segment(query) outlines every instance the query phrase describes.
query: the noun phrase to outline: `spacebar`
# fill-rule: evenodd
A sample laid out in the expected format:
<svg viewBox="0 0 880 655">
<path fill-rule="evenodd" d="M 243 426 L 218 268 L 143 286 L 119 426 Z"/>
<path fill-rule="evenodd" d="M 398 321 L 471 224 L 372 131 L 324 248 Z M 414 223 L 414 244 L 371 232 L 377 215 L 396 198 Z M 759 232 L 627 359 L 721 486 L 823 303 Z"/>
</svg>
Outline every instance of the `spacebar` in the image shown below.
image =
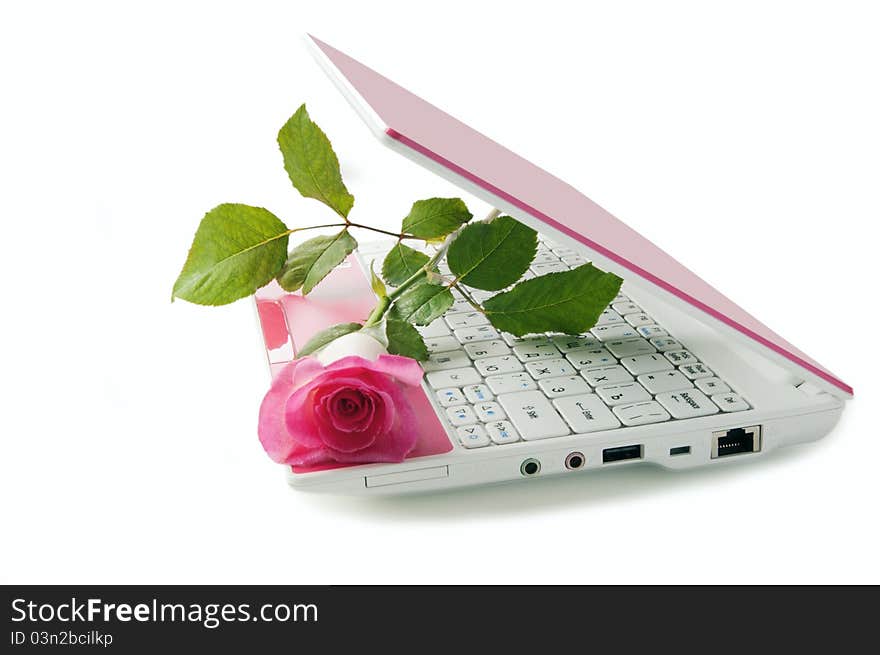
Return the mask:
<svg viewBox="0 0 880 655">
<path fill-rule="evenodd" d="M 498 400 L 506 412 L 509 419 L 524 440 L 535 440 L 562 436 L 571 433 L 568 427 L 547 398 L 539 391 L 522 391 L 498 396 Z"/>
</svg>

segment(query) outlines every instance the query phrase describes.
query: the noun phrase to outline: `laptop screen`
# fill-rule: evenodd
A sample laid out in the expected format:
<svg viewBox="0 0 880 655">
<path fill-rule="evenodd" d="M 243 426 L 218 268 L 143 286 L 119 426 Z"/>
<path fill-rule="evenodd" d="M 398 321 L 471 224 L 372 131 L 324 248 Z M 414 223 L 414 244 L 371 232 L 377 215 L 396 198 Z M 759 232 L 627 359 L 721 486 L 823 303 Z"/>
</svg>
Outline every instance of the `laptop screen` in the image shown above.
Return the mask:
<svg viewBox="0 0 880 655">
<path fill-rule="evenodd" d="M 848 394 L 852 394 L 852 388 L 770 329 L 665 252 L 571 186 L 502 146 L 350 57 L 311 36 L 312 41 L 347 82 L 349 87 L 372 111 L 382 124 L 381 129 L 394 140 L 571 238 L 680 300 L 734 329 L 826 383 Z"/>
</svg>

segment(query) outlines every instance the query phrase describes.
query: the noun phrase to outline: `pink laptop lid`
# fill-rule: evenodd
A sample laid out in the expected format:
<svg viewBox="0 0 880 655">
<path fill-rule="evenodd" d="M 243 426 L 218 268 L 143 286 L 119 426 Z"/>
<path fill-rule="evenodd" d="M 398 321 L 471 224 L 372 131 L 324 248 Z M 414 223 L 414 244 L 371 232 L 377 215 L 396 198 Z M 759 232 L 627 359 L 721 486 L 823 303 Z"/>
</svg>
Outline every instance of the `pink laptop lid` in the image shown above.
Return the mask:
<svg viewBox="0 0 880 655">
<path fill-rule="evenodd" d="M 313 37 L 309 37 L 323 66 L 373 130 L 397 150 L 401 151 L 452 181 L 501 208 L 514 209 L 511 214 L 533 224 L 536 220 L 547 226 L 545 233 L 561 232 L 582 244 L 585 248 L 628 271 L 627 280 L 637 276 L 665 292 L 667 298 L 696 309 L 695 315 L 702 320 L 717 321 L 744 337 L 743 342 L 759 348 L 773 360 L 791 369 L 793 364 L 801 377 L 836 395 L 852 396 L 852 388 L 832 373 L 763 324 L 669 255 L 572 187 L 338 50 Z"/>
</svg>

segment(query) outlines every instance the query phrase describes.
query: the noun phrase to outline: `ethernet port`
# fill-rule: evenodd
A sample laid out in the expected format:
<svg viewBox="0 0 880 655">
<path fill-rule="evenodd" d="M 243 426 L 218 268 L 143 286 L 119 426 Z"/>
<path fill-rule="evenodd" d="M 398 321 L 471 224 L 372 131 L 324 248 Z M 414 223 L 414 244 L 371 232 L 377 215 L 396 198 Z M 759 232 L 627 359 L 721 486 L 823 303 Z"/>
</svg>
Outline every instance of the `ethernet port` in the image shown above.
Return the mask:
<svg viewBox="0 0 880 655">
<path fill-rule="evenodd" d="M 720 458 L 733 455 L 749 453 L 760 452 L 762 445 L 762 430 L 760 425 L 751 426 L 713 432 L 711 448 L 711 459 Z"/>
</svg>

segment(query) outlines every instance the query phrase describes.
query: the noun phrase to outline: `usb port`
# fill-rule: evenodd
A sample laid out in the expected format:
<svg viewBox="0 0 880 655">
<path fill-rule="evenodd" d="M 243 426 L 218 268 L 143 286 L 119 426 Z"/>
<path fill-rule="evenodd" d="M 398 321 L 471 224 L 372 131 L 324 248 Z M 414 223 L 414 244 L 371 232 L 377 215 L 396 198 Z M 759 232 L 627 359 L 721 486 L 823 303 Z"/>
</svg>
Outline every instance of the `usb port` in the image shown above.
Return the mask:
<svg viewBox="0 0 880 655">
<path fill-rule="evenodd" d="M 691 450 L 691 446 L 679 446 L 671 448 L 669 452 L 670 456 L 673 456 L 690 454 Z"/>
<path fill-rule="evenodd" d="M 603 463 L 608 463 L 632 459 L 638 459 L 642 458 L 642 445 L 631 445 L 625 446 L 603 449 Z"/>
<path fill-rule="evenodd" d="M 751 426 L 713 432 L 711 452 L 711 459 L 746 453 L 761 452 L 761 425 Z"/>
</svg>

